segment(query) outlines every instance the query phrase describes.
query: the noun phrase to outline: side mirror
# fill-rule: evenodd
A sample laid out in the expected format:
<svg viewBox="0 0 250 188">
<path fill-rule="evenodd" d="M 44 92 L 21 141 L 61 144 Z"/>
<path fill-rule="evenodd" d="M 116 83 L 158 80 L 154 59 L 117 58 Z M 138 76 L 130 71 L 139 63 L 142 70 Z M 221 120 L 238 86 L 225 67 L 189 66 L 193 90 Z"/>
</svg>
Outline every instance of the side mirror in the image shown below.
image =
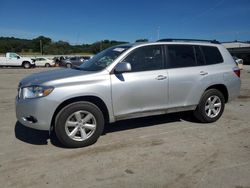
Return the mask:
<svg viewBox="0 0 250 188">
<path fill-rule="evenodd" d="M 118 63 L 115 68 L 114 71 L 115 73 L 119 73 L 130 72 L 131 70 L 131 64 L 127 62 L 122 62 L 124 63 Z"/>
<path fill-rule="evenodd" d="M 20 56 L 17 56 L 17 59 L 20 59 Z"/>
</svg>

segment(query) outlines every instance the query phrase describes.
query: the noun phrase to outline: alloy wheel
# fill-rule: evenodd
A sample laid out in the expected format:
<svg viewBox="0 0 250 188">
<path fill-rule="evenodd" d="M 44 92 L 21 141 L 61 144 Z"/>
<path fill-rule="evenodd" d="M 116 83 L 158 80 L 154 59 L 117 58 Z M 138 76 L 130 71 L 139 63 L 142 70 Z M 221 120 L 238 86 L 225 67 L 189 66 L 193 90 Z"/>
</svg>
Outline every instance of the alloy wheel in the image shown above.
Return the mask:
<svg viewBox="0 0 250 188">
<path fill-rule="evenodd" d="M 97 122 L 93 114 L 87 111 L 84 111 L 80 110 L 82 111 L 77 111 L 70 115 L 66 121 L 65 125 L 65 129 L 67 136 L 76 141 L 83 141 L 87 139 L 92 136 L 92 135 L 95 131 L 97 124 Z"/>
</svg>

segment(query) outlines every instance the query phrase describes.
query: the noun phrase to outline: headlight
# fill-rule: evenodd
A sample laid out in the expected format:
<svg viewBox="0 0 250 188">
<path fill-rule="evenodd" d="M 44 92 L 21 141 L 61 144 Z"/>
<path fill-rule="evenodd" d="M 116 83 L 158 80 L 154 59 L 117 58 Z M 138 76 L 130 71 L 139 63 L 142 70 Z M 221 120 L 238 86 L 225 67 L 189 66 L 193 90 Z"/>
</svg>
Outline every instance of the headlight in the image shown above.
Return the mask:
<svg viewBox="0 0 250 188">
<path fill-rule="evenodd" d="M 54 89 L 53 87 L 39 86 L 29 86 L 31 87 L 26 87 L 22 88 L 21 97 L 21 98 L 26 99 L 28 99 L 35 98 L 48 96 L 53 90 Z"/>
</svg>

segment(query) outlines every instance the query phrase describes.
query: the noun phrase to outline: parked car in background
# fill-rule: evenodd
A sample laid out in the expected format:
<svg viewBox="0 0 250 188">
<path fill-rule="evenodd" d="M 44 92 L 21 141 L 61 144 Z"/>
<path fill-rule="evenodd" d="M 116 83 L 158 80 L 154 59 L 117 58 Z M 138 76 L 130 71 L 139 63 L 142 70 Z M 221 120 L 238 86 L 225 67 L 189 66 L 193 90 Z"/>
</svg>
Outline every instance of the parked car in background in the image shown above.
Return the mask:
<svg viewBox="0 0 250 188">
<path fill-rule="evenodd" d="M 68 147 L 82 147 L 95 143 L 103 131 L 105 124 L 125 119 L 183 111 L 192 111 L 197 120 L 204 123 L 211 123 L 217 121 L 223 113 L 225 104 L 238 96 L 240 92 L 240 71 L 227 49 L 216 41 L 204 41 L 182 40 L 178 41 L 166 39 L 155 43 L 130 44 L 115 46 L 101 52 L 78 67 L 70 69 L 62 69 L 38 73 L 25 78 L 19 83 L 16 101 L 16 116 L 19 122 L 28 127 L 43 130 L 54 130 L 60 142 Z"/>
<path fill-rule="evenodd" d="M 39 57 L 37 58 L 35 58 L 35 62 L 36 66 L 49 67 L 55 66 L 55 64 L 54 60 L 48 59 L 49 58 Z"/>
<path fill-rule="evenodd" d="M 233 56 L 233 58 L 237 64 L 240 69 L 243 69 L 243 59 L 241 59 L 235 56 Z"/>
<path fill-rule="evenodd" d="M 56 65 L 60 66 L 63 60 L 65 60 L 69 58 L 64 56 L 57 57 L 59 56 L 53 58 L 53 60 L 54 60 Z"/>
<path fill-rule="evenodd" d="M 84 58 L 85 62 L 86 61 L 92 58 L 94 56 L 82 56 L 80 57 Z"/>
<path fill-rule="evenodd" d="M 59 56 L 53 58 L 53 59 L 55 62 L 55 66 L 61 66 L 66 67 L 68 66 L 69 68 L 73 65 L 77 66 L 78 66 L 84 62 L 92 58 L 92 56 L 78 56 L 77 55 L 75 60 L 75 57 L 62 56 L 58 57 Z M 82 60 L 79 62 L 80 61 L 76 59 L 80 59 Z M 72 65 L 72 63 L 74 60 L 74 62 Z M 72 61 L 72 57 L 73 59 Z"/>
<path fill-rule="evenodd" d="M 6 66 L 17 67 L 30 68 L 35 66 L 35 60 L 31 59 L 32 58 L 21 57 L 21 56 L 17 54 L 12 52 L 8 52 L 5 57 L 0 57 L 0 66 Z"/>
<path fill-rule="evenodd" d="M 85 59 L 81 56 L 74 56 L 76 57 L 71 57 L 67 59 L 61 61 L 60 67 L 61 66 L 65 66 L 63 67 L 71 68 L 73 66 L 80 66 L 83 62 L 84 64 Z"/>
</svg>

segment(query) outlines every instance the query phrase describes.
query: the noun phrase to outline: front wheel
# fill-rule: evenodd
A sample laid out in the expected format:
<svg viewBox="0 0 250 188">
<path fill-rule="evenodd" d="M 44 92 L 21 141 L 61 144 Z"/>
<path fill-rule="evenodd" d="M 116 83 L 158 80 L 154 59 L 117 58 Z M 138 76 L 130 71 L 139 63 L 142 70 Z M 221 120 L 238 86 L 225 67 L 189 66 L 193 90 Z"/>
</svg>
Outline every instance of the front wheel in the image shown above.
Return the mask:
<svg viewBox="0 0 250 188">
<path fill-rule="evenodd" d="M 56 118 L 55 127 L 55 132 L 57 137 L 62 144 L 67 147 L 74 148 L 87 146 L 92 144 L 96 142 L 100 135 L 102 134 L 104 126 L 104 118 L 102 113 L 100 109 L 95 105 L 91 103 L 87 102 L 75 102 L 63 108 L 58 114 Z"/>
<path fill-rule="evenodd" d="M 45 67 L 50 67 L 50 65 L 51 64 L 47 63 L 46 62 Z"/>
<path fill-rule="evenodd" d="M 219 90 L 215 89 L 210 89 L 206 91 L 205 92 L 202 97 L 199 104 L 194 112 L 194 116 L 200 121 L 205 123 L 209 123 L 217 121 L 221 116 L 224 110 L 225 103 L 225 99 L 223 95 Z"/>
</svg>

